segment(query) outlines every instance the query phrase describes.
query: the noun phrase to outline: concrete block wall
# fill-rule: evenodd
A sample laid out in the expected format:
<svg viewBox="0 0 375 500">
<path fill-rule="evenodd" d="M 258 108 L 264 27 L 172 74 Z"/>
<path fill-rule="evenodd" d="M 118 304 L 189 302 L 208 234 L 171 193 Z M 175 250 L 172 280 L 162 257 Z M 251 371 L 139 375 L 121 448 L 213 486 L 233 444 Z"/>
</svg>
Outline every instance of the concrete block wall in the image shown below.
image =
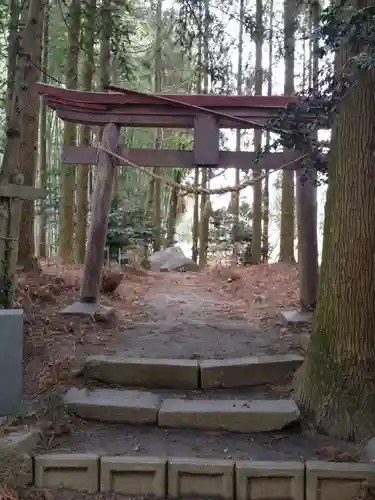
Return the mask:
<svg viewBox="0 0 375 500">
<path fill-rule="evenodd" d="M 187 458 L 108 456 L 100 456 L 93 454 L 55 454 L 41 455 L 34 457 L 34 483 L 37 487 L 50 488 L 63 487 L 91 493 L 100 492 L 113 492 L 129 496 L 164 498 L 173 499 L 194 498 L 232 500 L 279 500 L 280 498 L 294 500 L 331 500 L 335 498 L 342 500 L 350 500 L 360 498 L 364 487 L 369 483 L 375 482 L 375 468 L 372 464 L 338 463 L 316 461 L 300 462 L 275 462 L 241 461 Z"/>
</svg>

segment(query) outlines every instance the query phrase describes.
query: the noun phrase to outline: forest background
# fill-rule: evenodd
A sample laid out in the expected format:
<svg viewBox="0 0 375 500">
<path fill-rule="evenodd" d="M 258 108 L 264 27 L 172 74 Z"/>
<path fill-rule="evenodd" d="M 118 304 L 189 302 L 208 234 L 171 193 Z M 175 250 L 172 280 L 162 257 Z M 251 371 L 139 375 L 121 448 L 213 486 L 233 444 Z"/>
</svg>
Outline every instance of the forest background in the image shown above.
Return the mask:
<svg viewBox="0 0 375 500">
<path fill-rule="evenodd" d="M 74 89 L 100 89 L 109 83 L 145 91 L 163 92 L 168 94 L 193 93 L 289 95 L 308 92 L 318 67 L 311 34 L 316 26 L 319 4 L 296 4 L 295 0 L 257 0 L 251 1 L 188 0 L 139 2 L 134 0 L 125 3 L 109 0 L 80 0 L 39 2 L 34 18 L 35 36 L 25 52 L 22 27 L 30 20 L 29 3 L 12 0 L 9 4 L 3 1 L 0 7 L 3 20 L 1 38 L 3 76 L 0 80 L 4 104 L 1 119 L 6 124 L 9 98 L 14 89 L 18 63 L 26 53 L 30 56 L 25 69 L 26 90 L 33 104 L 24 109 L 29 132 L 24 138 L 20 161 L 26 184 L 41 186 L 48 195 L 41 202 L 24 202 L 20 236 L 19 264 L 26 267 L 34 255 L 50 258 L 59 255 L 63 262 L 83 262 L 90 214 L 90 200 L 94 183 L 95 167 L 61 165 L 61 157 L 63 145 L 98 143 L 99 131 L 85 126 L 65 124 L 39 100 L 35 87 L 37 80 Z M 126 249 L 146 240 L 155 249 L 177 242 L 196 260 L 204 264 L 212 251 L 232 252 L 234 244 L 250 239 L 237 234 L 251 234 L 253 263 L 269 260 L 294 261 L 297 248 L 294 174 L 288 171 L 265 173 L 264 179 L 241 191 L 239 199 L 234 195 L 190 196 L 181 202 L 172 188 L 134 168 L 118 168 L 108 236 L 109 247 Z M 179 183 L 188 183 L 217 188 L 243 182 L 252 175 L 250 170 L 240 172 L 235 169 L 203 171 L 188 171 L 177 167 L 173 169 L 154 168 L 154 173 L 169 177 Z M 192 130 L 127 129 L 123 131 L 123 143 L 129 147 L 191 148 Z M 225 130 L 221 134 L 221 149 L 252 151 L 273 141 L 272 134 Z M 318 187 L 319 246 L 321 246 L 325 185 Z M 1 128 L 0 145 L 5 146 L 6 130 Z M 233 237 L 235 227 L 243 229 Z"/>
</svg>

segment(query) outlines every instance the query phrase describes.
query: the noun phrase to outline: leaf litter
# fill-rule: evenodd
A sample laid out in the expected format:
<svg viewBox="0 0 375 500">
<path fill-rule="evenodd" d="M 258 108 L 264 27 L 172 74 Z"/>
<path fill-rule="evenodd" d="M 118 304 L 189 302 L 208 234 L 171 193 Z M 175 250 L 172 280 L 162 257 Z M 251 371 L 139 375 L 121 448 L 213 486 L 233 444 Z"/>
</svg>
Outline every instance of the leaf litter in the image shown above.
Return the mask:
<svg viewBox="0 0 375 500">
<path fill-rule="evenodd" d="M 17 306 L 25 310 L 24 379 L 24 392 L 27 403 L 33 408 L 31 420 L 42 420 L 45 432 L 44 449 L 51 448 L 55 439 L 74 433 L 75 424 L 59 408 L 59 395 L 75 383 L 75 371 L 87 355 L 115 352 L 123 338 L 123 332 L 151 319 L 153 315 L 145 303 L 145 297 L 170 289 L 182 292 L 170 300 L 163 312 L 164 317 L 176 321 L 176 316 L 184 316 L 184 305 L 191 299 L 191 289 L 203 302 L 195 312 L 195 316 L 206 316 L 204 305 L 215 304 L 216 311 L 231 318 L 243 318 L 265 331 L 276 327 L 280 332 L 281 352 L 299 346 L 298 337 L 302 330 L 285 327 L 280 321 L 280 311 L 298 308 L 298 271 L 296 266 L 283 264 L 262 265 L 243 268 L 224 267 L 220 265 L 212 266 L 198 273 L 174 273 L 134 272 L 130 269 L 120 269 L 121 279 L 110 293 L 102 296 L 102 304 L 114 306 L 117 313 L 106 322 L 98 322 L 93 318 L 77 318 L 60 315 L 61 309 L 78 298 L 82 266 L 64 266 L 49 262 L 43 262 L 41 273 L 21 273 L 18 278 L 17 295 Z M 350 462 L 359 460 L 359 453 L 349 452 L 327 442 L 316 450 L 316 457 L 326 460 Z M 43 499 L 60 498 L 54 494 L 28 489 L 29 498 Z M 4 433 L 26 423 L 22 420 L 10 419 L 0 429 Z M 17 490 L 8 489 L 0 490 L 0 499 L 16 500 Z M 275 435 L 269 438 L 268 446 L 272 447 L 289 436 Z M 117 272 L 113 269 L 106 272 L 106 277 Z M 92 498 L 112 499 L 111 495 Z M 137 443 L 134 449 L 141 449 L 141 445 Z"/>
</svg>

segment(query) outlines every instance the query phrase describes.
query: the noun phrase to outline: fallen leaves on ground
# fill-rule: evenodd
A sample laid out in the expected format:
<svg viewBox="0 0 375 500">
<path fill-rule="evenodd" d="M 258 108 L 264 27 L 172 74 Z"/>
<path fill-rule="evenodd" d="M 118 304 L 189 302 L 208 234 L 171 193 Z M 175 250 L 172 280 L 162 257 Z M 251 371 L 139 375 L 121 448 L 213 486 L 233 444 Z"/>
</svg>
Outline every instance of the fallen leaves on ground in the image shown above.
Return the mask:
<svg viewBox="0 0 375 500">
<path fill-rule="evenodd" d="M 239 266 L 232 266 L 226 267 L 219 265 L 208 267 L 204 273 L 208 281 L 215 281 L 220 283 L 220 288 L 232 297 L 232 305 L 243 310 L 244 314 L 252 323 L 256 322 L 260 323 L 278 317 L 282 310 L 299 309 L 299 282 L 298 267 L 291 264 L 276 263 L 272 264 L 263 264 L 243 267 Z"/>
<path fill-rule="evenodd" d="M 92 354 L 101 354 L 115 345 L 120 331 L 133 325 L 145 313 L 142 309 L 144 295 L 152 284 L 153 277 L 121 270 L 121 280 L 112 292 L 101 298 L 104 305 L 114 306 L 116 313 L 106 324 L 99 323 L 92 317 L 84 318 L 65 316 L 60 313 L 63 308 L 79 298 L 80 278 L 83 266 L 62 266 L 57 263 L 42 262 L 42 272 L 38 273 L 32 272 L 19 274 L 16 292 L 16 307 L 22 308 L 25 313 L 24 376 L 24 390 L 27 401 L 36 402 L 42 398 L 44 394 L 59 390 L 72 384 L 72 370 L 86 356 Z M 114 274 L 107 270 L 104 275 Z M 116 269 L 116 280 L 119 281 L 118 274 Z"/>
<path fill-rule="evenodd" d="M 360 461 L 359 452 L 355 454 L 352 454 L 337 447 L 329 443 L 324 446 L 316 450 L 316 455 L 321 459 L 327 461 L 334 462 L 338 462 L 355 463 Z"/>
<path fill-rule="evenodd" d="M 103 268 L 101 279 L 101 293 L 106 294 L 110 294 L 114 293 L 121 283 L 123 279 L 124 275 L 120 267 L 114 266 L 108 266 Z"/>
</svg>

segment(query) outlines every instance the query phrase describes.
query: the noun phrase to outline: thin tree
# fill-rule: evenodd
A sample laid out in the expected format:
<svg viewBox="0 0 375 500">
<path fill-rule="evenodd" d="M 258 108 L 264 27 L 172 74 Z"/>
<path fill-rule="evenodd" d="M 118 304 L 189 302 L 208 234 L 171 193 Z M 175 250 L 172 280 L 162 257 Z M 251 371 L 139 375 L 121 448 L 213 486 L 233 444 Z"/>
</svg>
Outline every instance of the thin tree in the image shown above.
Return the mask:
<svg viewBox="0 0 375 500">
<path fill-rule="evenodd" d="M 209 220 L 211 213 L 210 206 L 211 206 L 209 194 L 203 193 L 201 196 L 199 230 L 199 266 L 203 268 L 207 262 L 207 255 L 209 239 Z M 203 46 L 203 65 L 204 69 L 203 74 L 203 93 L 207 94 L 209 90 L 209 48 L 210 26 L 210 11 L 209 0 L 204 0 L 203 27 L 203 38 L 202 42 Z M 209 187 L 209 183 L 211 170 L 202 166 L 201 171 L 201 186 L 206 189 Z"/>
<path fill-rule="evenodd" d="M 262 184 L 260 180 L 254 182 L 253 203 L 253 218 L 252 241 L 252 264 L 258 264 L 261 260 L 262 234 Z M 255 40 L 255 95 L 262 95 L 263 77 L 262 55 L 263 43 L 263 35 L 264 31 L 263 22 L 263 9 L 262 0 L 256 0 L 256 27 L 254 36 Z M 257 152 L 261 147 L 262 137 L 262 133 L 261 129 L 254 129 L 254 147 Z M 257 177 L 257 172 L 254 172 L 254 177 Z"/>
<path fill-rule="evenodd" d="M 240 0 L 239 9 L 239 21 L 238 44 L 237 76 L 237 94 L 242 95 L 243 73 L 242 75 L 243 67 L 243 44 L 244 22 L 244 17 L 245 11 L 244 0 Z M 239 227 L 240 196 L 240 192 L 238 190 L 232 194 L 233 206 L 230 206 L 234 216 L 234 227 Z M 241 137 L 242 133 L 241 129 L 236 129 L 236 151 L 241 151 Z M 239 168 L 235 168 L 235 184 L 239 186 L 241 178 L 241 172 Z M 237 246 L 234 242 L 233 253 L 235 263 L 237 260 Z"/>
<path fill-rule="evenodd" d="M 33 33 L 25 31 L 25 45 L 27 52 L 27 56 L 24 67 L 23 83 L 21 92 L 25 95 L 25 106 L 22 112 L 22 119 L 20 129 L 20 143 L 19 162 L 17 170 L 24 175 L 24 185 L 35 186 L 37 167 L 38 131 L 40 101 L 36 85 L 40 78 L 41 57 L 42 53 L 43 21 L 45 2 L 41 2 L 38 10 L 34 12 L 32 21 L 34 28 Z M 35 251 L 34 232 L 35 210 L 33 201 L 23 201 L 20 225 L 18 259 L 19 265 L 27 269 L 32 267 Z M 21 15 L 21 21 L 25 22 L 30 13 L 29 2 L 26 2 Z"/>
<path fill-rule="evenodd" d="M 40 109 L 39 136 L 40 140 L 39 151 L 39 168 L 40 186 L 45 192 L 47 189 L 47 180 L 48 176 L 47 161 L 47 108 L 44 102 L 43 95 L 40 98 Z M 42 64 L 42 68 L 43 72 L 42 77 L 42 82 L 47 82 L 49 55 L 49 35 L 50 13 L 50 5 L 46 5 L 43 27 L 43 41 Z M 39 256 L 45 259 L 48 255 L 47 248 L 47 217 L 44 199 L 42 200 L 40 208 L 39 229 Z"/>
<path fill-rule="evenodd" d="M 76 171 L 76 165 L 64 165 L 61 170 L 60 176 L 61 182 L 61 192 L 59 222 L 59 255 L 63 263 L 73 262 L 74 238 L 75 193 Z M 80 46 L 81 4 L 81 0 L 71 0 L 69 7 L 68 34 L 68 48 L 66 68 L 66 86 L 71 89 L 76 89 L 78 82 L 78 63 Z M 73 123 L 65 122 L 64 127 L 64 147 L 76 145 L 77 137 L 77 126 Z"/>
<path fill-rule="evenodd" d="M 86 248 L 88 205 L 88 194 L 89 166 L 85 165 L 80 165 L 78 170 L 77 181 L 77 202 L 76 225 L 76 243 L 75 250 L 76 256 L 75 260 L 79 263 L 83 263 L 85 258 Z M 92 87 L 92 83 L 94 71 L 94 53 L 95 31 L 96 25 L 95 21 L 96 7 L 96 0 L 87 0 L 85 3 L 84 18 L 84 30 L 83 41 L 84 53 L 83 76 L 83 85 L 85 90 L 89 91 Z M 81 125 L 80 143 L 82 147 L 87 147 L 90 145 L 91 133 L 91 129 L 89 125 Z"/>
<path fill-rule="evenodd" d="M 263 198 L 263 214 L 262 237 L 262 262 L 268 262 L 269 256 L 269 170 L 266 170 L 264 175 Z M 273 57 L 273 45 L 274 9 L 274 1 L 270 0 L 269 10 L 268 43 L 268 60 L 267 83 L 267 95 L 272 97 Z M 270 132 L 267 130 L 266 137 L 266 148 L 270 148 Z"/>
<path fill-rule="evenodd" d="M 162 15 L 162 0 L 157 0 L 156 7 L 156 28 L 155 45 L 154 68 L 154 89 L 155 93 L 160 93 L 162 85 Z M 162 205 L 161 193 L 162 187 L 160 179 L 155 179 L 153 184 L 154 188 L 153 197 L 153 222 L 154 236 L 153 245 L 154 251 L 160 250 L 162 245 L 161 239 L 162 213 L 161 203 Z M 163 140 L 162 129 L 158 128 L 156 132 L 155 145 L 155 149 L 161 149 Z M 162 173 L 162 169 L 159 167 L 155 167 L 154 171 L 159 177 Z"/>
<path fill-rule="evenodd" d="M 295 175 L 293 170 L 284 169 L 282 172 L 281 215 L 280 238 L 280 249 L 279 260 L 285 262 L 295 262 L 294 252 L 295 234 Z M 285 70 L 284 95 L 293 95 L 294 90 L 295 52 L 295 38 L 296 24 L 295 20 L 297 5 L 295 0 L 284 0 L 284 50 Z"/>
</svg>

